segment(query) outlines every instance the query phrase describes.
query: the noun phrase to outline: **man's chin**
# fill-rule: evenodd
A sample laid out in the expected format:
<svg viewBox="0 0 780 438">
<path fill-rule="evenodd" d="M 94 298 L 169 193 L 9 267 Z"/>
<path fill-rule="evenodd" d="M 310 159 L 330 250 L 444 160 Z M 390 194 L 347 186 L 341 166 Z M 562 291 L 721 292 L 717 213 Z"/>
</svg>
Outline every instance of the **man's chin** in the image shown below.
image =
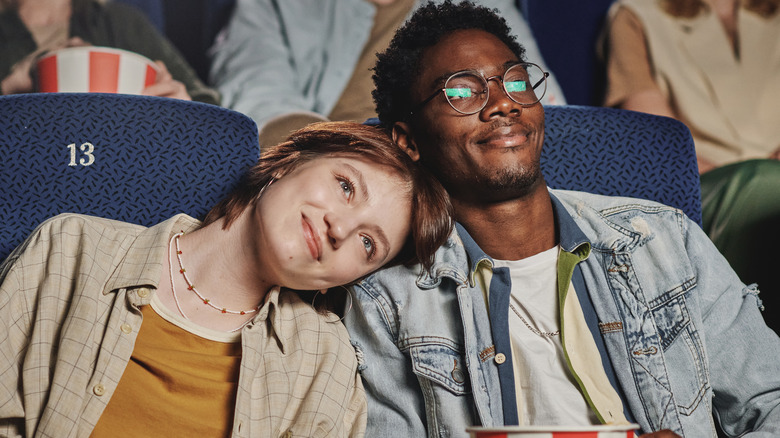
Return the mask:
<svg viewBox="0 0 780 438">
<path fill-rule="evenodd" d="M 504 170 L 481 182 L 486 188 L 485 192 L 490 193 L 492 198 L 496 200 L 506 200 L 524 197 L 534 192 L 540 185 L 544 185 L 543 177 L 539 166 L 532 166 L 534 167 L 508 170 Z"/>
</svg>

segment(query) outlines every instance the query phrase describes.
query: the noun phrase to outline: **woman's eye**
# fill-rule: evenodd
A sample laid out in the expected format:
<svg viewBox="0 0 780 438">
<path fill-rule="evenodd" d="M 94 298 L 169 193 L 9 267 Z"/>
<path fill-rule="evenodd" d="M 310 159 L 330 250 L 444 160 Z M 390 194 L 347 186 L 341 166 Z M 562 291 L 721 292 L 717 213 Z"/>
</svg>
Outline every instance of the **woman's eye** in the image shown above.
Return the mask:
<svg viewBox="0 0 780 438">
<path fill-rule="evenodd" d="M 369 257 L 373 255 L 374 251 L 374 243 L 372 239 L 370 237 L 366 236 L 361 236 L 361 240 L 363 244 L 364 248 L 369 256 Z"/>
<path fill-rule="evenodd" d="M 354 192 L 354 186 L 349 180 L 342 178 L 337 179 L 342 190 L 347 196 L 347 197 L 351 197 Z"/>
</svg>

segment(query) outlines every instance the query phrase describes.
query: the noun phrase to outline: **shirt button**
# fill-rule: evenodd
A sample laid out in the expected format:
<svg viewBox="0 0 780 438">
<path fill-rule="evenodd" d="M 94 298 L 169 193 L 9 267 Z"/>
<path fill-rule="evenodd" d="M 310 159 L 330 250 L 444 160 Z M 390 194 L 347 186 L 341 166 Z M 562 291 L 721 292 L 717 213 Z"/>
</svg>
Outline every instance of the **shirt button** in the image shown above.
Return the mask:
<svg viewBox="0 0 780 438">
<path fill-rule="evenodd" d="M 140 298 L 145 298 L 149 296 L 150 292 L 148 288 L 140 288 L 137 293 Z"/>
<path fill-rule="evenodd" d="M 502 353 L 498 353 L 495 357 L 495 362 L 498 364 L 503 364 L 506 360 L 506 356 Z"/>
<path fill-rule="evenodd" d="M 96 384 L 93 388 L 93 393 L 98 396 L 101 396 L 105 394 L 105 389 L 104 385 L 99 383 L 100 384 Z"/>
<path fill-rule="evenodd" d="M 130 334 L 132 331 L 132 327 L 128 324 L 124 323 L 126 324 L 122 324 L 120 328 L 122 332 L 126 334 Z"/>
</svg>

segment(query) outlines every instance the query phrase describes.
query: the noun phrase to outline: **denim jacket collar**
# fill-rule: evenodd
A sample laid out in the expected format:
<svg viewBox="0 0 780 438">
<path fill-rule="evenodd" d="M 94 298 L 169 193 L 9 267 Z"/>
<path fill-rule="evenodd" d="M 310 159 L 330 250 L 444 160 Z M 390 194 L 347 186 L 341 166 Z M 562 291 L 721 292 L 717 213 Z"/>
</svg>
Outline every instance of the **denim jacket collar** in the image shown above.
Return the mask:
<svg viewBox="0 0 780 438">
<path fill-rule="evenodd" d="M 644 232 L 641 219 L 637 219 L 632 229 L 626 228 L 608 219 L 605 214 L 619 213 L 611 210 L 600 211 L 584 202 L 572 204 L 567 209 L 554 193 L 568 193 L 564 191 L 550 190 L 550 196 L 557 224 L 561 248 L 565 251 L 579 254 L 583 261 L 589 257 L 591 249 L 597 248 L 603 250 L 623 252 L 631 252 L 639 245 L 650 237 L 650 231 Z M 451 278 L 459 283 L 468 283 L 473 287 L 475 283 L 473 276 L 481 263 L 492 263 L 492 259 L 480 248 L 461 224 L 457 223 L 446 244 L 437 251 L 434 265 L 429 273 L 421 269 L 417 279 L 418 288 L 428 289 L 438 286 L 444 277 Z M 464 266 L 468 266 L 468 271 L 463 271 Z M 630 205 L 620 207 L 628 209 Z"/>
<path fill-rule="evenodd" d="M 589 256 L 591 243 L 579 226 L 555 195 L 551 193 L 550 196 L 559 232 L 559 244 L 563 250 L 572 253 L 577 253 L 583 261 Z M 471 286 L 475 285 L 474 275 L 481 263 L 493 263 L 493 259 L 484 252 L 460 223 L 456 223 L 455 230 L 448 243 L 448 247 L 458 244 L 463 248 L 468 265 L 468 280 Z M 454 264 L 443 270 L 441 266 L 434 267 L 433 272 L 450 276 L 456 279 L 462 278 L 451 274 L 460 270 L 457 266 L 465 266 Z M 440 280 L 435 273 L 432 278 L 428 273 L 423 273 L 418 281 L 423 284 L 434 283 L 438 284 Z"/>
<path fill-rule="evenodd" d="M 552 203 L 559 235 L 559 243 L 562 250 L 571 253 L 577 253 L 583 261 L 588 257 L 590 252 L 591 242 L 583 232 L 555 195 L 551 193 L 550 196 Z"/>
</svg>

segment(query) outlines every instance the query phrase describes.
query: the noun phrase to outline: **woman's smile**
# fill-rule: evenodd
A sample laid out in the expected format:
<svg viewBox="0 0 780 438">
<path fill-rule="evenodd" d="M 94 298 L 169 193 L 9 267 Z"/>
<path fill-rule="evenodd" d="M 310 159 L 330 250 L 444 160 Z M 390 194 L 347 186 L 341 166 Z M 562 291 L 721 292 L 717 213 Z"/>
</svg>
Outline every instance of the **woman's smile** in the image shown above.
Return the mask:
<svg viewBox="0 0 780 438">
<path fill-rule="evenodd" d="M 322 249 L 321 239 L 317 230 L 309 221 L 309 219 L 303 214 L 301 222 L 302 223 L 303 235 L 309 250 L 313 258 L 318 261 L 321 259 Z"/>
</svg>

